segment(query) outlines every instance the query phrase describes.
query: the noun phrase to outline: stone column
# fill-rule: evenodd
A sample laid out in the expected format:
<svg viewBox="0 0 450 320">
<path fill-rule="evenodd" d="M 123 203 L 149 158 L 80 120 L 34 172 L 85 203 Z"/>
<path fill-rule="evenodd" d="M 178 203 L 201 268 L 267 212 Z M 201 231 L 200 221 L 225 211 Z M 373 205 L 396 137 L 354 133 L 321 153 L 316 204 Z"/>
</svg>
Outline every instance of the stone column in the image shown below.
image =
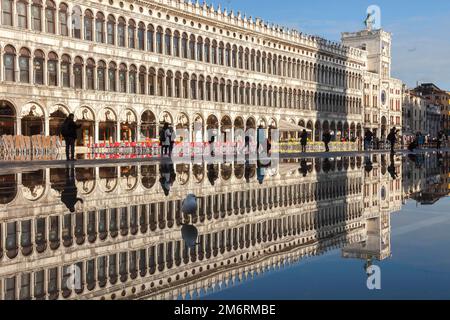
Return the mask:
<svg viewBox="0 0 450 320">
<path fill-rule="evenodd" d="M 20 135 L 22 134 L 21 129 L 21 117 L 17 117 L 16 122 L 16 135 Z"/>
<path fill-rule="evenodd" d="M 120 120 L 117 120 L 116 129 L 116 142 L 121 142 L 121 125 Z"/>
<path fill-rule="evenodd" d="M 99 121 L 95 121 L 94 128 L 94 143 L 98 143 L 99 141 Z"/>
</svg>

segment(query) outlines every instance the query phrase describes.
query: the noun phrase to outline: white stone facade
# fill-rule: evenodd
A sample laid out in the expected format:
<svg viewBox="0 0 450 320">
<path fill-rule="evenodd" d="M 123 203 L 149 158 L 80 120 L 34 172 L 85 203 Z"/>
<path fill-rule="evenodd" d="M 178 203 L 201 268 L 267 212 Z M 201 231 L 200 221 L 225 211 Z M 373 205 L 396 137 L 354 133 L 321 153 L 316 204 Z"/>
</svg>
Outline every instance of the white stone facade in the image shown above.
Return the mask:
<svg viewBox="0 0 450 320">
<path fill-rule="evenodd" d="M 27 1 L 12 0 L 3 2 L 0 28 L 1 80 L 0 93 L 2 122 L 9 122 L 1 134 L 57 134 L 61 121 L 67 113 L 73 112 L 83 125 L 77 144 L 84 145 L 98 142 L 139 141 L 157 137 L 158 127 L 164 120 L 179 127 L 192 129 L 197 122 L 204 129 L 203 137 L 190 139 L 206 139 L 206 129 L 211 128 L 232 132 L 223 140 L 234 141 L 233 129 L 276 128 L 280 119 L 313 129 L 312 137 L 320 141 L 323 130 L 331 129 L 335 139 L 360 135 L 363 128 L 363 83 L 367 77 L 367 52 L 281 28 L 217 8 L 175 0 L 145 1 Z"/>
</svg>

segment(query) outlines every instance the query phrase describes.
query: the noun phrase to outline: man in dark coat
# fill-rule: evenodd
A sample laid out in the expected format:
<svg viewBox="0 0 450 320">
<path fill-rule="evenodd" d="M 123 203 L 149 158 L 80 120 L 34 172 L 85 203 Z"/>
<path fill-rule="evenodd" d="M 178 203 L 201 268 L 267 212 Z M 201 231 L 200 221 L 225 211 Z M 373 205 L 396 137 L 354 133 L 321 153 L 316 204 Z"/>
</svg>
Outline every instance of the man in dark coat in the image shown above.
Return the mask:
<svg viewBox="0 0 450 320">
<path fill-rule="evenodd" d="M 306 152 L 306 148 L 308 136 L 307 131 L 304 129 L 300 135 L 301 148 L 301 152 L 303 153 Z"/>
<path fill-rule="evenodd" d="M 393 127 L 387 137 L 387 139 L 390 143 L 391 151 L 391 153 L 395 153 L 394 147 L 397 140 L 396 134 L 400 131 Z"/>
<path fill-rule="evenodd" d="M 323 135 L 323 141 L 325 145 L 326 152 L 327 152 L 331 151 L 329 149 L 329 143 L 331 140 L 331 135 L 329 131 L 327 130 Z"/>
<path fill-rule="evenodd" d="M 61 129 L 61 135 L 63 136 L 66 143 L 66 161 L 71 161 L 69 160 L 75 161 L 75 143 L 77 136 L 77 129 L 81 127 L 81 124 L 76 124 L 74 120 L 74 114 L 69 114 L 65 121 L 64 122 Z"/>
</svg>

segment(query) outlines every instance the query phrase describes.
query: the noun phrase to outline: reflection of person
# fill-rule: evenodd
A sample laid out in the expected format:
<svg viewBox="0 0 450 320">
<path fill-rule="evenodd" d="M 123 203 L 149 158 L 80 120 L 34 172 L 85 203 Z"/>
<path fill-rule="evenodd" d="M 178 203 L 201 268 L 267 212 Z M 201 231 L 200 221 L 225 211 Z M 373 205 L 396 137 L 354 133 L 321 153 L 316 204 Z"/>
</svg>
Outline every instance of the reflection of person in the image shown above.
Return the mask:
<svg viewBox="0 0 450 320">
<path fill-rule="evenodd" d="M 175 180 L 176 176 L 173 163 L 171 162 L 169 163 L 162 163 L 160 166 L 160 183 L 165 195 L 168 196 L 172 185 Z"/>
<path fill-rule="evenodd" d="M 209 141 L 210 147 L 210 153 L 213 158 L 215 155 L 215 136 L 211 136 Z"/>
<path fill-rule="evenodd" d="M 373 168 L 373 164 L 372 163 L 371 158 L 370 156 L 366 156 L 365 159 L 365 171 L 369 173 L 371 172 Z"/>
<path fill-rule="evenodd" d="M 74 114 L 69 114 L 62 125 L 61 130 L 61 135 L 63 136 L 66 143 L 66 159 L 67 161 L 71 160 L 74 161 L 75 159 L 75 143 L 77 136 L 77 129 L 81 127 L 81 124 L 76 124 L 74 120 Z"/>
<path fill-rule="evenodd" d="M 390 164 L 388 168 L 388 172 L 389 172 L 393 180 L 397 179 L 398 175 L 397 175 L 395 167 L 395 163 L 394 154 L 391 154 L 390 159 Z"/>
<path fill-rule="evenodd" d="M 306 152 L 306 148 L 308 136 L 307 132 L 304 128 L 301 134 L 300 133 L 301 150 L 302 153 Z"/>
<path fill-rule="evenodd" d="M 443 141 L 443 132 L 441 131 L 439 131 L 437 135 L 436 148 L 438 150 L 442 149 L 441 148 L 441 145 Z"/>
<path fill-rule="evenodd" d="M 75 181 L 75 171 L 74 166 L 70 166 L 69 168 L 66 168 L 65 175 L 65 185 L 63 190 L 61 194 L 61 200 L 71 212 L 75 212 L 75 206 L 78 201 L 82 203 L 84 203 L 82 199 L 77 197 L 77 189 Z"/>
<path fill-rule="evenodd" d="M 305 159 L 302 159 L 300 164 L 300 168 L 299 170 L 301 174 L 302 172 L 303 177 L 306 177 L 307 175 L 308 170 L 307 163 Z"/>
<path fill-rule="evenodd" d="M 213 187 L 215 183 L 215 182 L 219 177 L 218 171 L 215 165 L 213 164 L 207 164 L 207 175 L 208 179 L 210 182 Z"/>
<path fill-rule="evenodd" d="M 327 173 L 331 170 L 331 164 L 328 158 L 325 158 L 323 162 L 323 163 L 322 167 L 324 172 Z"/>
</svg>

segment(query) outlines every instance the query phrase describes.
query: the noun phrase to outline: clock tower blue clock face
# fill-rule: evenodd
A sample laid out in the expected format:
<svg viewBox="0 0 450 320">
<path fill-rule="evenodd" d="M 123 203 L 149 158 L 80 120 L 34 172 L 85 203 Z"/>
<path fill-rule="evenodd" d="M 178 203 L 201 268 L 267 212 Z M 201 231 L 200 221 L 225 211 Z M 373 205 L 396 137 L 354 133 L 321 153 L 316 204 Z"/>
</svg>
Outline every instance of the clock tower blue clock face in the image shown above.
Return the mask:
<svg viewBox="0 0 450 320">
<path fill-rule="evenodd" d="M 384 106 L 386 103 L 386 92 L 384 89 L 381 94 L 381 101 Z"/>
</svg>

